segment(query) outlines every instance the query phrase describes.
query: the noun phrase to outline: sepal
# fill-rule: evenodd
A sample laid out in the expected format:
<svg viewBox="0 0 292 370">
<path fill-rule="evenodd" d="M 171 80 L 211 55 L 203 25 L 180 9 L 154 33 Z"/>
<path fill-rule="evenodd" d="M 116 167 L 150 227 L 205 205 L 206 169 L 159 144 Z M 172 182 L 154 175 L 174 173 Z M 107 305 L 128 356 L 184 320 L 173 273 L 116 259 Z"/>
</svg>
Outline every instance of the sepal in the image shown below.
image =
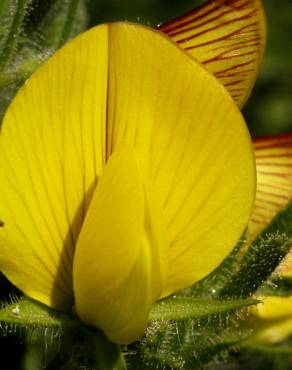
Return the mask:
<svg viewBox="0 0 292 370">
<path fill-rule="evenodd" d="M 224 301 L 186 297 L 177 297 L 175 296 L 156 303 L 153 307 L 150 314 L 150 321 L 180 320 L 189 319 L 200 319 L 206 317 L 236 310 L 259 303 L 259 301 L 255 299 L 229 300 Z"/>
<path fill-rule="evenodd" d="M 290 203 L 286 208 L 279 212 L 272 221 L 248 247 L 238 261 L 238 270 L 230 279 L 220 293 L 220 297 L 248 297 L 255 293 L 262 284 L 265 283 L 290 250 L 292 243 L 292 231 L 291 227 L 292 217 L 292 204 Z"/>
<path fill-rule="evenodd" d="M 78 320 L 71 316 L 61 311 L 54 310 L 42 304 L 25 297 L 18 299 L 9 304 L 3 304 L 0 310 L 0 322 L 4 323 L 4 325 L 19 327 L 32 328 L 30 329 L 40 328 L 68 329 L 77 329 L 80 325 Z"/>
<path fill-rule="evenodd" d="M 174 369 L 185 370 L 201 368 L 205 364 L 212 363 L 216 360 L 226 358 L 229 350 L 233 348 L 238 348 L 249 335 L 251 331 L 238 328 L 238 320 L 245 316 L 246 307 L 257 303 L 257 300 L 219 301 L 178 296 L 174 296 L 157 303 L 152 309 L 150 316 L 150 322 L 141 343 L 128 347 L 128 352 L 133 353 L 127 358 L 130 369 Z"/>
<path fill-rule="evenodd" d="M 105 370 L 126 370 L 126 365 L 120 347 L 115 344 L 110 342 L 101 332 L 86 327 L 77 319 L 73 315 L 52 309 L 42 304 L 24 297 L 9 304 L 4 304 L 0 311 L 0 318 L 2 335 L 10 333 L 14 333 L 21 337 L 26 344 L 26 351 L 23 358 L 23 365 L 25 369 L 31 369 L 31 361 L 38 363 L 41 368 L 50 369 L 60 368 L 65 369 L 94 368 Z"/>
</svg>

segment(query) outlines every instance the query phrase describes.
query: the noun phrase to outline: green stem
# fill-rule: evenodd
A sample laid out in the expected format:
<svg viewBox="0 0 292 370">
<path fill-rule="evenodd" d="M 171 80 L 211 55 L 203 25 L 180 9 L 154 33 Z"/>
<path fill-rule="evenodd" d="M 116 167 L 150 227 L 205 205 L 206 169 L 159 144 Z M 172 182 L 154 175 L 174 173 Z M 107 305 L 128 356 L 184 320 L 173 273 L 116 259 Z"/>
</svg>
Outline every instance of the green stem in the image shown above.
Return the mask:
<svg viewBox="0 0 292 370">
<path fill-rule="evenodd" d="M 0 61 L 0 70 L 4 69 L 11 58 L 16 49 L 18 41 L 19 41 L 18 36 L 21 30 L 21 26 L 28 6 L 31 2 L 31 0 L 19 0 L 15 5 L 15 10 L 13 16 L 13 20 L 8 34 L 6 39 L 5 44 L 2 49 L 2 55 Z M 12 5 L 8 6 L 10 12 L 13 7 Z"/>
<path fill-rule="evenodd" d="M 60 40 L 60 46 L 68 40 L 70 36 L 75 19 L 79 3 L 79 0 L 71 0 L 71 2 L 69 6 L 68 12 L 66 16 L 66 20 L 62 34 Z"/>
<path fill-rule="evenodd" d="M 124 357 L 119 346 L 108 341 L 103 334 L 97 334 L 95 332 L 91 334 L 94 335 L 95 345 L 95 350 L 96 360 L 98 367 L 104 370 L 125 370 L 127 369 Z"/>
</svg>

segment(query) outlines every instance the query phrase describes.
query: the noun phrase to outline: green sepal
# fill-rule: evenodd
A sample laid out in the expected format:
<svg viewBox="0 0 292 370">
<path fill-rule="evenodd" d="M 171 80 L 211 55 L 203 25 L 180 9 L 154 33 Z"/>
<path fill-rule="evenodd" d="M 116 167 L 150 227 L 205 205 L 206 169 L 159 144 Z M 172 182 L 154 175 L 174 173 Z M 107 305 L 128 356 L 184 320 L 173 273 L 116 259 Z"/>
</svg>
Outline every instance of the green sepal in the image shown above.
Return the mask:
<svg viewBox="0 0 292 370">
<path fill-rule="evenodd" d="M 29 331 L 26 336 L 26 349 L 23 360 L 22 370 L 40 369 L 53 370 L 59 369 L 66 370 L 94 369 L 99 370 L 125 370 L 127 369 L 124 357 L 119 346 L 109 341 L 101 332 L 84 327 L 80 327 L 78 331 L 63 331 L 60 337 L 50 330 L 43 331 L 39 329 L 33 331 Z"/>
<path fill-rule="evenodd" d="M 292 278 L 290 277 L 284 277 L 278 276 L 280 277 L 274 277 L 261 286 L 257 292 L 259 296 L 278 296 L 287 297 L 292 296 Z"/>
<path fill-rule="evenodd" d="M 2 332 L 5 336 L 5 331 L 18 333 L 25 336 L 27 351 L 24 358 L 25 369 L 29 369 L 31 358 L 39 363 L 41 368 L 51 369 L 55 369 L 60 366 L 64 369 L 96 368 L 102 370 L 126 370 L 126 364 L 123 355 L 119 346 L 111 342 L 99 331 L 85 327 L 79 320 L 72 315 L 61 311 L 54 310 L 42 304 L 24 297 L 12 303 L 5 305 L 0 309 L 0 319 Z"/>
<path fill-rule="evenodd" d="M 169 370 L 173 369 L 186 370 L 199 368 L 218 359 L 226 358 L 230 349 L 240 346 L 250 335 L 250 330 L 238 327 L 238 320 L 245 316 L 246 308 L 259 302 L 254 299 L 231 301 L 225 301 L 177 296 L 165 299 L 155 304 L 151 312 L 149 325 L 140 344 L 128 346 L 130 351 L 135 354 L 127 358 L 130 370 L 153 369 Z"/>
<path fill-rule="evenodd" d="M 12 303 L 5 305 L 0 309 L 0 322 L 18 327 L 35 328 L 52 328 L 77 329 L 80 325 L 79 321 L 68 314 L 61 311 L 54 310 L 40 303 L 31 300 L 25 297 L 24 297 Z"/>
<path fill-rule="evenodd" d="M 231 300 L 221 301 L 217 300 L 203 299 L 187 297 L 178 297 L 172 297 L 155 303 L 151 311 L 149 321 L 174 320 L 182 320 L 192 318 L 197 319 L 217 314 L 224 313 L 257 304 L 261 301 L 254 299 Z"/>
<path fill-rule="evenodd" d="M 151 322 L 141 343 L 135 348 L 129 348 L 134 355 L 128 357 L 129 370 L 147 369 L 172 370 L 186 370 L 203 368 L 204 365 L 227 359 L 230 349 L 239 349 L 250 335 L 251 331 L 239 327 L 234 315 L 225 314 L 212 315 L 199 319 L 188 319 L 177 321 L 155 321 Z"/>
<path fill-rule="evenodd" d="M 252 243 L 248 248 L 244 255 L 238 263 L 238 270 L 229 280 L 221 291 L 219 296 L 223 299 L 227 297 L 242 298 L 248 297 L 255 293 L 261 285 L 267 281 L 267 280 L 290 250 L 292 243 L 292 203 L 276 215 L 272 221 Z"/>
</svg>

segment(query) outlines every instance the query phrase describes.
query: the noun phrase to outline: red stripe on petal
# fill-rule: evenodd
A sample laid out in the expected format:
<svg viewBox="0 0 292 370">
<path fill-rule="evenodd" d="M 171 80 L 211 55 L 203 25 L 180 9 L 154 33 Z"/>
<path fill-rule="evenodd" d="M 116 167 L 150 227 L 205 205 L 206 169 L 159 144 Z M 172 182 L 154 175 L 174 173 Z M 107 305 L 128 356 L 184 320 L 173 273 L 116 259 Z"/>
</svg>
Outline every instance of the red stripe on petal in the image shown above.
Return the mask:
<svg viewBox="0 0 292 370">
<path fill-rule="evenodd" d="M 292 134 L 258 138 L 253 140 L 253 144 L 255 152 L 255 158 L 258 178 L 255 205 L 249 226 L 250 234 L 250 240 L 254 239 L 259 232 L 274 218 L 274 216 L 290 202 L 292 198 Z"/>
<path fill-rule="evenodd" d="M 263 8 L 260 0 L 209 0 L 198 8 L 187 13 L 159 27 L 159 29 L 170 37 L 190 54 L 203 63 L 208 71 L 214 74 L 227 89 L 239 106 L 243 106 L 250 93 L 258 73 L 262 57 L 265 44 L 265 25 Z M 233 90 L 232 86 L 238 86 L 239 88 Z M 235 73 L 227 73 L 232 70 Z"/>
</svg>

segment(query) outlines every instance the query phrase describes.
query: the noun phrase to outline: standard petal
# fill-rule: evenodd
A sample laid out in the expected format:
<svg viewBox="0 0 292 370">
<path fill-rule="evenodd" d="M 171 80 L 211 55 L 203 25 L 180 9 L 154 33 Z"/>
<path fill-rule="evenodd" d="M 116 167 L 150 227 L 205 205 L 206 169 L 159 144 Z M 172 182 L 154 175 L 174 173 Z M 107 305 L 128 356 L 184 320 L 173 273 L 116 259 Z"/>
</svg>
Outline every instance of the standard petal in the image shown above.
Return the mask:
<svg viewBox="0 0 292 370">
<path fill-rule="evenodd" d="M 31 297 L 56 308 L 69 308 L 73 301 L 72 280 L 72 267 L 75 243 L 94 188 L 105 161 L 105 141 L 108 51 L 108 26 L 100 26 L 98 32 L 86 33 L 67 45 L 53 57 L 30 78 L 19 92 L 7 111 L 2 128 L 0 142 L 0 217 L 4 224 L 0 229 L 0 269 L 15 285 Z"/>
<path fill-rule="evenodd" d="M 246 225 L 252 203 L 254 187 L 254 166 L 249 136 L 244 121 L 225 89 L 199 65 L 160 33 L 140 26 L 128 24 L 115 24 L 96 28 L 84 34 L 67 46 L 34 76 L 18 96 L 8 111 L 1 135 L 1 172 L 4 194 L 1 200 L 2 239 L 0 264 L 3 271 L 14 283 L 32 297 L 59 308 L 70 304 L 71 284 L 71 267 L 75 244 L 94 189 L 106 160 L 124 139 L 135 147 L 145 182 L 144 216 L 150 217 L 144 231 L 145 239 L 133 266 L 132 274 L 141 271 L 142 297 L 157 280 L 166 294 L 190 285 L 207 274 L 220 263 L 236 242 Z M 156 262 L 161 267 L 155 276 L 154 256 L 158 256 L 157 261 L 167 261 L 166 243 L 161 235 L 168 233 L 171 247 L 168 280 L 164 285 L 167 268 Z M 12 258 L 9 249 L 14 248 L 17 261 Z M 160 288 L 151 293 L 151 299 L 157 296 Z M 40 273 L 33 280 L 31 271 Z M 58 287 L 60 298 L 52 291 Z M 167 225 L 167 232 L 159 230 Z M 147 315 L 143 310 L 142 322 Z"/>
<path fill-rule="evenodd" d="M 125 344 L 134 341 L 142 335 L 146 325 L 151 305 L 161 295 L 163 288 L 163 276 L 162 272 L 168 267 L 162 265 L 162 259 L 158 255 L 161 249 L 159 224 L 152 215 L 154 210 L 149 210 L 149 201 L 145 199 L 145 189 L 142 176 L 134 149 L 129 145 L 123 143 L 110 157 L 98 184 L 79 236 L 74 261 L 73 275 L 74 279 L 75 309 L 78 315 L 85 323 L 102 329 L 112 341 Z M 153 246 L 158 240 L 157 251 Z M 154 238 L 157 233 L 159 238 Z"/>
<path fill-rule="evenodd" d="M 283 135 L 281 136 L 274 136 L 255 139 L 253 141 L 255 155 L 257 176 L 257 186 L 255 202 L 248 230 L 248 240 L 251 241 L 267 226 L 278 212 L 282 209 L 291 201 L 292 197 L 292 135 Z"/>
<path fill-rule="evenodd" d="M 255 173 L 251 142 L 243 118 L 229 95 L 216 79 L 172 42 L 161 34 L 142 27 L 129 24 L 111 24 L 109 28 L 109 75 L 108 98 L 107 153 L 108 157 L 121 141 L 126 140 L 134 146 L 145 173 L 149 176 L 154 191 L 164 215 L 170 238 L 170 267 L 167 284 L 164 290 L 164 296 L 190 285 L 210 273 L 224 258 L 234 246 L 245 228 L 249 219 L 254 196 L 255 184 Z"/>
<path fill-rule="evenodd" d="M 237 104 L 242 107 L 248 98 L 258 75 L 265 47 L 266 37 L 266 29 L 264 12 L 261 0 L 208 0 L 205 4 L 167 23 L 160 26 L 159 29 L 170 37 L 189 53 L 200 61 L 208 71 L 215 75 L 219 80 L 227 89 Z"/>
</svg>

